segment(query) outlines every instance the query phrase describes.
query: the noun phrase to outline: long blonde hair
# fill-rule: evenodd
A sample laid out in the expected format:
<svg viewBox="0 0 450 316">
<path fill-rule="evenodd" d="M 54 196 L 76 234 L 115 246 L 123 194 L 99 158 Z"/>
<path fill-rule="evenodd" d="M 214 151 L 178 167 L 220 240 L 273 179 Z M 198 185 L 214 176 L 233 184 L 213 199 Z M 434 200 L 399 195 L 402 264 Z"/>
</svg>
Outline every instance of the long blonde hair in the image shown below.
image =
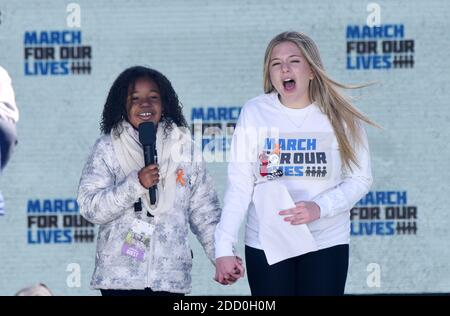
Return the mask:
<svg viewBox="0 0 450 316">
<path fill-rule="evenodd" d="M 341 93 L 337 88 L 348 89 L 355 89 L 364 87 L 370 85 L 346 85 L 335 81 L 326 74 L 317 46 L 311 38 L 304 34 L 299 32 L 283 32 L 272 39 L 268 45 L 265 54 L 263 76 L 264 92 L 268 93 L 276 91 L 270 79 L 269 69 L 269 65 L 273 49 L 277 45 L 283 42 L 292 42 L 300 49 L 309 64 L 314 76 L 309 85 L 308 91 L 310 100 L 319 106 L 322 112 L 326 114 L 331 123 L 339 145 L 341 158 L 343 167 L 352 170 L 351 163 L 359 166 L 354 149 L 356 145 L 361 143 L 361 139 L 359 131 L 361 121 L 377 127 L 379 126 L 350 104 L 349 98 Z"/>
</svg>

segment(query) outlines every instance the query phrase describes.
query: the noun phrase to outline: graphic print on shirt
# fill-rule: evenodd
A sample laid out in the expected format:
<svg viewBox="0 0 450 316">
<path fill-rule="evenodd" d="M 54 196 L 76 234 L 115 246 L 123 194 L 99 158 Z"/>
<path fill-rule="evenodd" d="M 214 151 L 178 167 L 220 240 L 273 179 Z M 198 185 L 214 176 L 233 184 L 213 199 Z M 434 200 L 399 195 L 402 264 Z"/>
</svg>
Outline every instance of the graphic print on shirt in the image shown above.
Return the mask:
<svg viewBox="0 0 450 316">
<path fill-rule="evenodd" d="M 260 172 L 261 176 L 266 176 L 272 172 L 268 166 L 272 164 L 270 162 L 270 157 L 276 161 L 276 165 L 283 178 L 291 180 L 310 180 L 314 179 L 319 180 L 329 180 L 332 170 L 332 163 L 331 154 L 333 141 L 334 137 L 332 133 L 304 133 L 286 134 L 280 133 L 279 139 L 268 137 L 265 138 L 262 152 L 259 153 Z M 278 159 L 274 159 L 276 154 Z"/>
</svg>

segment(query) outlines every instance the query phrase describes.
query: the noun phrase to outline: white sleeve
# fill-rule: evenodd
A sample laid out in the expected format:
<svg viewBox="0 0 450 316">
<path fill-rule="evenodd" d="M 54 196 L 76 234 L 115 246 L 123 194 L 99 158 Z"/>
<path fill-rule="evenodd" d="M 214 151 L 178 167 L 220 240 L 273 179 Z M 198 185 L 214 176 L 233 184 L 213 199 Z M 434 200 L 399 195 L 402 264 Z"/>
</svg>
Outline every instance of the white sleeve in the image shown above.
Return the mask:
<svg viewBox="0 0 450 316">
<path fill-rule="evenodd" d="M 18 121 L 19 117 L 19 112 L 15 100 L 15 96 L 10 77 L 6 70 L 0 66 L 0 116 L 5 115 L 11 118 L 16 122 Z"/>
<path fill-rule="evenodd" d="M 100 139 L 96 143 L 83 169 L 79 185 L 77 200 L 80 210 L 80 214 L 89 221 L 95 224 L 103 225 L 123 215 L 126 210 L 132 207 L 134 203 L 138 201 L 139 197 L 145 194 L 148 190 L 140 184 L 137 171 L 133 171 L 119 183 L 115 184 L 116 177 L 112 171 L 106 159 L 112 152 L 112 144 L 107 145 Z"/>
<path fill-rule="evenodd" d="M 359 166 L 352 164 L 353 171 L 345 174 L 341 183 L 334 187 L 320 194 L 312 200 L 320 206 L 321 218 L 334 216 L 340 213 L 348 211 L 369 191 L 373 181 L 371 170 L 370 155 L 367 137 L 366 133 L 362 125 L 360 129 L 361 139 L 361 143 L 354 149 Z"/>
<path fill-rule="evenodd" d="M 227 187 L 224 199 L 224 206 L 222 212 L 220 221 L 216 228 L 215 235 L 215 254 L 216 258 L 224 256 L 234 256 L 234 246 L 238 240 L 239 229 L 247 212 L 252 197 L 254 184 L 255 183 L 251 160 L 256 157 L 254 154 L 256 136 L 248 131 L 256 131 L 256 128 L 251 128 L 248 124 L 244 106 L 242 110 L 231 142 L 230 159 L 228 166 L 228 172 Z"/>
</svg>

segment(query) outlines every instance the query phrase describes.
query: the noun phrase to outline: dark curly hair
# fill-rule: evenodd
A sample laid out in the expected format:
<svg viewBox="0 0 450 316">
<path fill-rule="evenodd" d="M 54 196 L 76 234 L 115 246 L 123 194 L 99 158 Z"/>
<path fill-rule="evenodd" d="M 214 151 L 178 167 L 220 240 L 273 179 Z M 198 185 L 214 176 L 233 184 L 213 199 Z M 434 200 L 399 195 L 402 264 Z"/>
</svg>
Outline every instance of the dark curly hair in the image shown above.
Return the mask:
<svg viewBox="0 0 450 316">
<path fill-rule="evenodd" d="M 162 74 L 156 70 L 141 66 L 134 66 L 123 71 L 114 82 L 110 90 L 104 106 L 100 127 L 102 133 L 106 134 L 110 134 L 112 129 L 118 126 L 119 123 L 127 118 L 127 113 L 126 106 L 130 88 L 134 88 L 135 82 L 139 79 L 145 78 L 154 81 L 159 89 L 162 102 L 162 108 L 164 114 L 159 122 L 170 123 L 165 125 L 166 134 L 171 128 L 171 123 L 175 123 L 178 127 L 189 127 L 182 112 L 182 106 L 169 80 Z"/>
</svg>

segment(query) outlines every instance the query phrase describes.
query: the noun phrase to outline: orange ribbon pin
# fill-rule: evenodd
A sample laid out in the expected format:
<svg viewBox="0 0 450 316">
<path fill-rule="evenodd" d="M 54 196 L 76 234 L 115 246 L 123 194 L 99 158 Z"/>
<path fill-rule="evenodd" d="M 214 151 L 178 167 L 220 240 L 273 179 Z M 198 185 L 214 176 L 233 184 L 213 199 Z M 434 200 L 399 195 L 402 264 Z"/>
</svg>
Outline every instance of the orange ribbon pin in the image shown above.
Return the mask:
<svg viewBox="0 0 450 316">
<path fill-rule="evenodd" d="M 180 168 L 177 172 L 177 177 L 176 181 L 177 185 L 179 183 L 183 186 L 185 186 L 185 180 L 183 179 L 184 173 L 185 172 L 181 169 Z"/>
</svg>

